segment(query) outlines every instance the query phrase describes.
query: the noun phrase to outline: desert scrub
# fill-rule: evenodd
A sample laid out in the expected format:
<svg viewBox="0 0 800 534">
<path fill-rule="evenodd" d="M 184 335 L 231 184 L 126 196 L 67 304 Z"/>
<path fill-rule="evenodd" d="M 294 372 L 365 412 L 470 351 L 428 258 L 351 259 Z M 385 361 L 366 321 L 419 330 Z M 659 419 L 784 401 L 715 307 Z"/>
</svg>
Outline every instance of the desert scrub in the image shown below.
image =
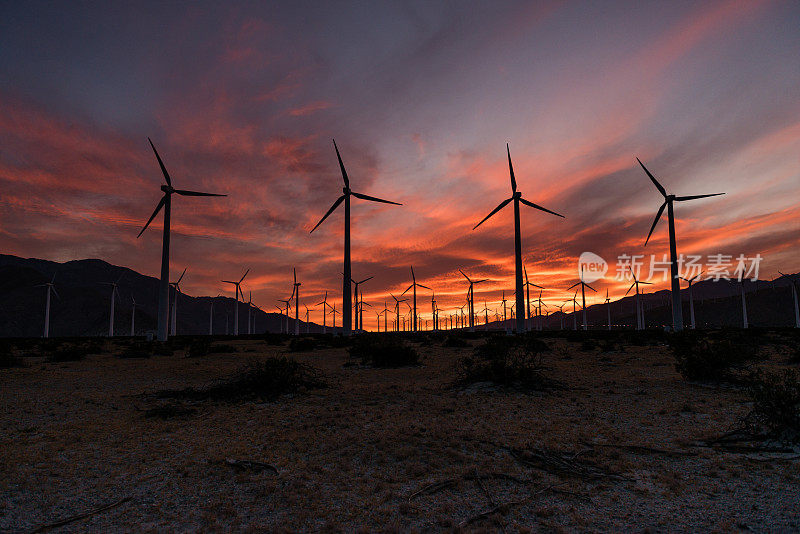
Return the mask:
<svg viewBox="0 0 800 534">
<path fill-rule="evenodd" d="M 182 398 L 194 400 L 255 400 L 272 401 L 283 395 L 327 387 L 327 382 L 320 371 L 311 366 L 286 357 L 271 357 L 261 361 L 252 361 L 228 378 L 201 389 L 191 388 L 162 391 L 156 395 L 161 398 Z"/>
<path fill-rule="evenodd" d="M 211 349 L 212 345 L 211 339 L 204 337 L 197 337 L 190 342 L 186 351 L 186 357 L 202 357 L 208 355 Z"/>
<path fill-rule="evenodd" d="M 794 370 L 785 370 L 782 374 L 772 373 L 767 373 L 759 369 L 751 375 L 748 390 L 753 406 L 750 412 L 744 419 L 745 426 L 750 433 L 783 442 L 794 443 L 800 443 L 800 373 Z"/>
<path fill-rule="evenodd" d="M 522 338 L 504 337 L 492 337 L 474 349 L 473 354 L 460 360 L 459 365 L 460 376 L 459 383 L 464 385 L 482 382 L 490 382 L 497 385 L 531 391 L 538 391 L 562 387 L 560 383 L 545 376 L 542 372 L 542 353 L 550 349 L 542 340 L 532 337 Z"/>
<path fill-rule="evenodd" d="M 353 338 L 349 353 L 352 358 L 359 359 L 363 364 L 381 368 L 388 368 L 415 365 L 419 363 L 419 355 L 415 349 L 407 345 L 400 337 L 389 334 L 361 334 Z"/>
<path fill-rule="evenodd" d="M 317 346 L 317 342 L 314 338 L 308 337 L 293 337 L 290 341 L 288 350 L 291 352 L 300 352 L 313 351 Z"/>
<path fill-rule="evenodd" d="M 686 331 L 671 335 L 669 342 L 675 361 L 675 368 L 685 379 L 703 381 L 727 381 L 736 382 L 741 380 L 737 373 L 746 367 L 746 364 L 758 358 L 758 344 L 749 339 L 739 336 L 731 336 L 727 335 L 717 336 L 704 335 L 693 332 Z"/>
<path fill-rule="evenodd" d="M 463 337 L 453 334 L 449 334 L 445 339 L 442 346 L 446 347 L 457 348 L 463 348 L 471 346 Z"/>
</svg>

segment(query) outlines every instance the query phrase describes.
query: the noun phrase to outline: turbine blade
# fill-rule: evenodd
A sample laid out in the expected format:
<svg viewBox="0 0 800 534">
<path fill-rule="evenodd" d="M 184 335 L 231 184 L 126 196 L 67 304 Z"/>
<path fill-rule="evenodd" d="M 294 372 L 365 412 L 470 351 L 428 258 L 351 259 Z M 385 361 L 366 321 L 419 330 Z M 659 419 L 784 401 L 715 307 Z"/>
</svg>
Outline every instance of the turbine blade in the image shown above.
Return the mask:
<svg viewBox="0 0 800 534">
<path fill-rule="evenodd" d="M 639 281 L 639 284 L 653 285 L 652 283 L 644 281 Z"/>
<path fill-rule="evenodd" d="M 367 281 L 372 279 L 373 278 L 375 277 L 373 276 L 371 276 L 357 283 L 360 284 L 361 284 Z"/>
<path fill-rule="evenodd" d="M 587 288 L 594 292 L 596 292 L 596 290 L 589 285 L 584 283 L 585 288 Z"/>
<path fill-rule="evenodd" d="M 538 288 L 543 290 L 544 288 L 541 286 L 535 285 L 537 284 L 530 283 L 531 286 Z"/>
<path fill-rule="evenodd" d="M 461 274 L 471 283 L 473 283 L 472 282 L 469 277 L 465 274 L 463 272 L 461 269 L 458 269 Z"/>
<path fill-rule="evenodd" d="M 407 292 L 413 288 L 414 284 L 413 284 L 409 286 L 406 290 L 401 293 L 401 296 L 405 294 Z"/>
<path fill-rule="evenodd" d="M 567 289 L 570 290 L 575 287 L 579 285 L 581 283 L 579 282 L 578 282 L 574 284 Z"/>
<path fill-rule="evenodd" d="M 488 279 L 483 279 L 473 282 L 473 285 L 476 284 L 484 282 L 490 280 Z"/>
<path fill-rule="evenodd" d="M 626 292 L 625 295 L 626 297 L 629 293 L 634 287 L 636 283 L 635 281 Z"/>
<path fill-rule="evenodd" d="M 718 193 L 714 194 L 710 194 L 698 195 L 688 196 L 676 197 L 675 200 L 678 201 L 682 201 L 691 200 L 710 197 L 723 195 L 726 193 Z"/>
<path fill-rule="evenodd" d="M 413 266 L 411 266 L 412 280 L 415 281 L 415 274 L 413 268 Z"/>
<path fill-rule="evenodd" d="M 507 151 L 510 177 L 512 188 L 512 192 L 517 192 L 517 186 L 513 169 L 512 161 L 510 155 L 510 148 L 507 142 Z"/>
<path fill-rule="evenodd" d="M 148 136 L 148 140 L 154 152 L 165 179 L 168 185 L 172 186 L 170 177 L 168 172 L 165 167 L 161 158 L 150 138 Z"/>
<path fill-rule="evenodd" d="M 177 190 L 176 188 L 175 193 L 184 196 L 204 196 L 223 197 L 228 195 L 222 194 L 215 194 L 211 193 L 199 192 L 187 190 Z"/>
<path fill-rule="evenodd" d="M 137 236 L 137 238 L 140 237 L 165 204 L 166 200 L 166 195 L 164 195 L 158 204 L 154 211 L 150 217 L 147 222 Z"/>
<path fill-rule="evenodd" d="M 665 189 L 656 179 L 637 157 L 637 161 L 646 173 L 656 187 L 663 196 L 667 198 L 667 193 Z"/>
<path fill-rule="evenodd" d="M 547 209 L 543 207 L 529 201 L 523 198 L 520 198 L 520 202 L 531 207 L 535 208 L 540 210 L 560 217 L 565 218 L 563 215 Z"/>
<path fill-rule="evenodd" d="M 240 283 L 242 282 L 249 272 L 249 267 L 241 278 L 239 282 Z"/>
<path fill-rule="evenodd" d="M 664 210 L 667 204 L 666 200 L 660 207 L 654 220 L 649 233 L 645 242 L 645 247 L 648 242 Z"/>
<path fill-rule="evenodd" d="M 342 161 L 338 148 L 334 138 L 333 141 L 338 161 L 341 171 L 345 187 L 349 189 L 350 186 L 348 176 Z"/>
<path fill-rule="evenodd" d="M 51 286 L 51 289 L 55 295 L 60 301 L 61 299 L 58 293 L 55 288 Z"/>
<path fill-rule="evenodd" d="M 309 233 L 312 233 L 318 227 L 319 227 L 326 218 L 340 205 L 345 198 L 344 194 L 337 199 L 328 211 Z"/>
<path fill-rule="evenodd" d="M 477 224 L 473 228 L 474 231 L 478 227 L 484 222 L 508 204 L 514 198 L 512 197 L 502 202 L 491 212 L 483 219 Z"/>
<path fill-rule="evenodd" d="M 352 191 L 352 195 L 360 199 L 365 200 L 377 202 L 390 204 L 397 205 L 403 205 L 399 203 L 378 198 L 359 193 L 353 192 Z"/>
<path fill-rule="evenodd" d="M 179 284 L 182 279 L 183 278 L 185 274 L 187 269 L 185 268 L 176 283 L 177 284 Z"/>
<path fill-rule="evenodd" d="M 430 287 L 417 283 L 416 285 L 418 286 L 432 291 Z"/>
</svg>

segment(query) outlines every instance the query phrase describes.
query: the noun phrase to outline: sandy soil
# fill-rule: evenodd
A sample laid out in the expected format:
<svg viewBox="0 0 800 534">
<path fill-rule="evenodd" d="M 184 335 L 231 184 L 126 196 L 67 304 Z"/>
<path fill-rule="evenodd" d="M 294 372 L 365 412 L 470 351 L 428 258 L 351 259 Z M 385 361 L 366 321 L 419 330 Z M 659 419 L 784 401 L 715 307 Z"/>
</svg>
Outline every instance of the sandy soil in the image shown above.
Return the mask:
<svg viewBox="0 0 800 534">
<path fill-rule="evenodd" d="M 731 453 L 700 446 L 697 442 L 726 432 L 747 409 L 743 393 L 732 387 L 711 387 L 686 382 L 675 371 L 667 347 L 626 347 L 618 352 L 580 351 L 581 344 L 548 338 L 552 351 L 544 357 L 548 375 L 566 384 L 566 390 L 531 395 L 484 386 L 456 388 L 457 360 L 471 349 L 419 346 L 423 366 L 386 370 L 346 366 L 346 349 L 328 349 L 292 355 L 321 369 L 331 383 L 329 388 L 281 398 L 276 402 L 184 402 L 194 412 L 167 419 L 145 417 L 144 410 L 168 403 L 151 395 L 158 390 L 202 385 L 236 371 L 248 358 L 261 358 L 287 350 L 256 341 L 236 341 L 240 352 L 185 359 L 182 354 L 123 360 L 106 353 L 68 364 L 28 360 L 28 367 L 0 370 L 0 531 L 26 531 L 130 498 L 112 508 L 60 527 L 62 531 L 438 531 L 442 530 L 569 531 L 800 531 L 800 459 Z M 557 470 L 513 450 L 546 451 L 583 471 Z M 279 471 L 236 470 L 225 460 L 269 462 Z"/>
</svg>

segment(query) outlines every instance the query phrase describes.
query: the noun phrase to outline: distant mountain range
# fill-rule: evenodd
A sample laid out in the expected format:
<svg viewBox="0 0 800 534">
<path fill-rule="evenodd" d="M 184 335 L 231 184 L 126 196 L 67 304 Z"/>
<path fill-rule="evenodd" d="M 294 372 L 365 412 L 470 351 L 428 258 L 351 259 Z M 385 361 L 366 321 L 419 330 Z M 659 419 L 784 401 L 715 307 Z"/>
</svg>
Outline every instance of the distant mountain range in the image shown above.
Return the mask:
<svg viewBox="0 0 800 534">
<path fill-rule="evenodd" d="M 43 332 L 46 288 L 35 286 L 48 282 L 56 275 L 55 286 L 60 298 L 52 297 L 50 337 L 69 336 L 99 336 L 108 334 L 111 287 L 100 283 L 119 281 L 115 312 L 115 335 L 130 336 L 132 305 L 132 296 L 136 301 L 135 334 L 142 335 L 157 328 L 158 279 L 96 259 L 75 260 L 61 263 L 37 259 L 29 259 L 8 255 L 0 255 L 0 337 L 41 337 Z M 177 315 L 177 335 L 208 334 L 211 305 L 214 301 L 213 326 L 215 335 L 233 334 L 235 300 L 227 297 L 195 297 L 182 293 L 178 296 Z M 278 313 L 265 313 L 253 307 L 255 333 L 280 332 L 286 316 Z M 247 304 L 239 302 L 239 334 L 247 333 Z M 308 324 L 310 332 L 321 333 L 323 327 L 312 322 Z M 301 332 L 306 332 L 306 322 L 300 321 Z M 289 324 L 293 332 L 294 324 L 293 318 Z"/>
<path fill-rule="evenodd" d="M 115 335 L 126 336 L 130 334 L 132 296 L 136 301 L 136 336 L 156 329 L 158 279 L 96 259 L 75 260 L 62 263 L 0 254 L 0 337 L 40 337 L 43 331 L 45 300 L 45 288 L 35 286 L 49 282 L 56 274 L 56 287 L 60 298 L 54 298 L 51 305 L 51 336 L 107 336 L 111 287 L 99 283 L 119 280 L 119 297 L 116 303 L 115 320 Z M 693 284 L 696 320 L 699 327 L 742 326 L 742 312 L 739 282 L 724 281 L 704 281 Z M 794 326 L 792 297 L 789 275 L 770 282 L 745 282 L 749 323 L 753 326 Z M 227 297 L 194 297 L 181 293 L 177 308 L 177 333 L 187 335 L 208 334 L 211 302 L 214 302 L 214 335 L 232 334 L 235 301 Z M 642 295 L 648 326 L 655 327 L 672 323 L 669 291 L 663 290 Z M 618 326 L 635 324 L 634 295 L 611 302 L 612 324 Z M 287 316 L 276 313 L 265 313 L 254 308 L 255 328 L 253 333 L 279 332 Z M 607 310 L 605 303 L 587 306 L 588 323 L 595 328 L 606 326 Z M 573 327 L 572 313 L 555 312 L 543 320 L 547 328 L 560 328 L 563 316 L 565 329 Z M 239 333 L 247 333 L 247 304 L 239 303 Z M 490 328 L 511 327 L 511 321 L 496 321 L 490 313 Z M 689 324 L 688 293 L 682 292 L 685 322 Z M 322 326 L 312 322 L 308 326 L 311 333 L 322 333 Z M 603 296 L 591 293 L 586 300 L 594 303 Z M 583 321 L 579 307 L 576 318 L 579 328 Z M 483 326 L 484 316 L 479 314 L 479 329 Z M 301 321 L 301 332 L 306 332 L 306 323 Z M 442 320 L 448 315 L 441 312 Z M 295 328 L 292 318 L 290 328 Z"/>
</svg>

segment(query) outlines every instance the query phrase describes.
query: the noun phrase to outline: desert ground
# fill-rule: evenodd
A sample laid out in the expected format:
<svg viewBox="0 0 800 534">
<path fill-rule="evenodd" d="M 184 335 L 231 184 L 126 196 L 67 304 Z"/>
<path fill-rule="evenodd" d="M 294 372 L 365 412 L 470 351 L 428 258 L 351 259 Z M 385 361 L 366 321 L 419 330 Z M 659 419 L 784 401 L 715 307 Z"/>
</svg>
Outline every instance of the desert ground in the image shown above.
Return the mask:
<svg viewBox="0 0 800 534">
<path fill-rule="evenodd" d="M 800 530 L 800 454 L 790 447 L 718 447 L 713 440 L 731 431 L 751 408 L 743 388 L 733 383 L 689 381 L 676 372 L 673 354 L 658 334 L 645 342 L 614 341 L 586 342 L 593 334 L 539 333 L 547 348 L 541 355 L 541 372 L 560 386 L 532 392 L 487 382 L 464 384 L 460 361 L 484 341 L 483 335 L 464 336 L 466 347 L 448 346 L 444 334 L 411 336 L 404 342 L 419 353 L 419 365 L 378 369 L 350 358 L 347 347 L 318 343 L 314 350 L 290 351 L 287 340 L 274 336 L 217 340 L 207 355 L 190 355 L 178 339 L 169 351 L 147 357 L 119 357 L 129 340 L 94 341 L 80 361 L 51 361 L 46 348 L 15 347 L 23 365 L 0 369 L 0 532 L 258 531 L 317 532 L 532 531 L 753 531 L 787 532 Z M 221 399 L 158 394 L 163 391 L 199 390 L 235 374 L 243 365 L 282 354 L 315 368 L 326 387 L 304 389 L 274 398 Z M 791 367 L 782 344 L 776 344 L 758 366 Z"/>
</svg>

